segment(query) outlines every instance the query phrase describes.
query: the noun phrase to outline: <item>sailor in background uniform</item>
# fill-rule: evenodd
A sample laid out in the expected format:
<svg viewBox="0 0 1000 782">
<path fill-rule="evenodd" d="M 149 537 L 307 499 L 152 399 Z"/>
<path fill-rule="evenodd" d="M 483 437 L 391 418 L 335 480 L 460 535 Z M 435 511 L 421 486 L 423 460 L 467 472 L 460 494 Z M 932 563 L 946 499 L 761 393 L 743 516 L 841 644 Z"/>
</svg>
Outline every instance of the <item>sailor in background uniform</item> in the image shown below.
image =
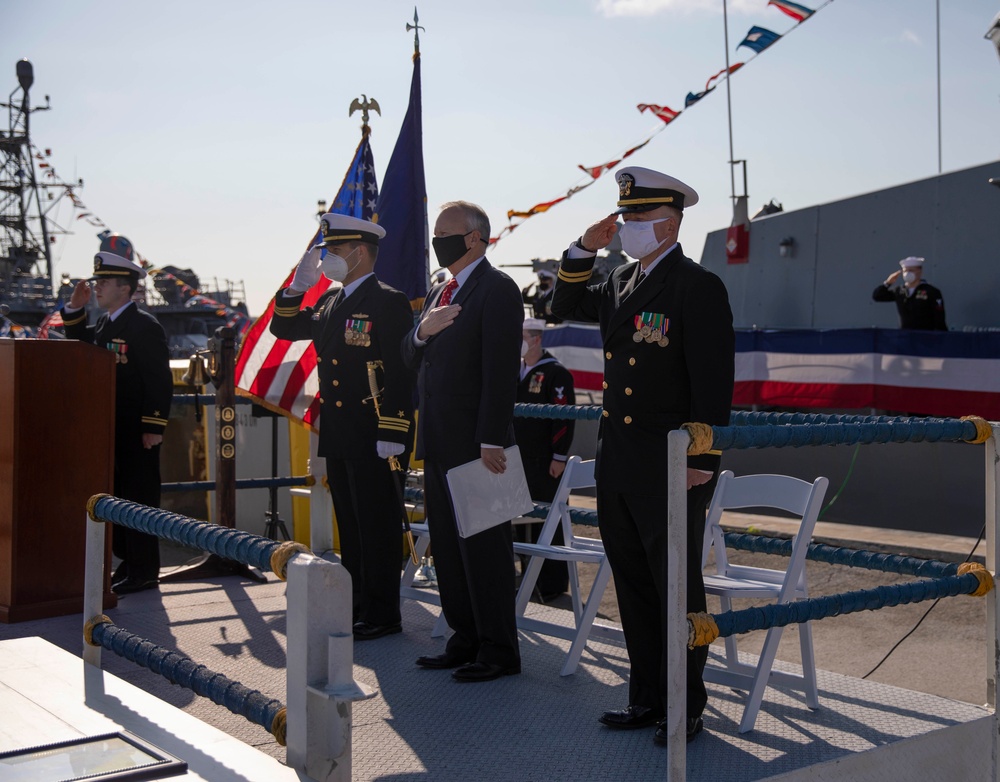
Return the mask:
<svg viewBox="0 0 1000 782">
<path fill-rule="evenodd" d="M 895 301 L 899 316 L 901 329 L 932 330 L 947 331 L 942 292 L 938 289 L 921 279 L 925 258 L 911 256 L 899 261 L 901 269 L 890 274 L 888 278 L 873 291 L 872 299 L 877 302 Z M 896 288 L 891 287 L 898 281 L 902 284 Z"/>
<path fill-rule="evenodd" d="M 604 712 L 599 721 L 611 728 L 626 729 L 657 726 L 654 742 L 666 744 L 666 716 L 667 434 L 687 421 L 728 426 L 733 391 L 735 340 L 727 291 L 718 277 L 685 256 L 677 240 L 684 209 L 698 202 L 696 191 L 673 177 L 637 166 L 618 170 L 619 210 L 591 226 L 564 254 L 554 293 L 553 312 L 567 320 L 599 322 L 604 348 L 604 399 L 597 454 L 597 507 L 601 536 L 612 568 L 631 667 L 627 709 Z M 688 538 L 687 581 L 688 612 L 706 610 L 701 561 L 706 508 L 715 484 L 721 456 L 717 453 L 689 457 L 687 473 Z M 707 695 L 702 678 L 708 648 L 701 647 L 687 654 L 687 736 L 690 741 L 700 732 Z M 623 216 L 622 250 L 640 262 L 617 266 L 605 283 L 588 287 L 596 252 L 611 243 L 619 213 Z"/>
<path fill-rule="evenodd" d="M 413 324 L 412 310 L 406 295 L 379 281 L 374 273 L 378 243 L 386 231 L 376 223 L 330 212 L 321 217 L 323 243 L 310 249 L 299 262 L 290 285 L 277 293 L 270 330 L 276 337 L 288 340 L 312 340 L 316 349 L 320 404 L 319 456 L 325 457 L 340 538 L 342 562 L 353 578 L 354 639 L 367 640 L 401 632 L 399 591 L 402 550 L 402 512 L 397 481 L 403 474 L 394 474 L 387 460 L 396 455 L 405 471 L 410 450 L 415 376 L 403 363 L 399 345 Z M 344 286 L 326 292 L 311 306 L 303 306 L 305 295 L 323 276 Z M 373 367 L 381 394 L 377 414 L 369 382 L 369 367 Z"/>
<path fill-rule="evenodd" d="M 114 352 L 116 359 L 114 492 L 117 497 L 153 507 L 160 504 L 160 447 L 168 420 L 173 388 L 166 337 L 163 329 L 153 315 L 139 309 L 132 299 L 141 278 L 146 278 L 146 271 L 136 262 L 133 247 L 124 237 L 113 234 L 104 238 L 94 264 L 94 293 L 97 303 L 106 313 L 98 318 L 95 326 L 88 326 L 85 306 L 91 297 L 90 280 L 82 280 L 77 284 L 62 314 L 67 337 L 95 344 Z M 120 595 L 156 588 L 158 581 L 160 561 L 158 537 L 114 524 L 113 531 L 113 554 L 122 560 L 112 578 L 112 589 Z"/>
<path fill-rule="evenodd" d="M 537 502 L 551 503 L 561 480 L 574 432 L 573 419 L 514 417 L 514 430 L 531 496 Z M 526 318 L 523 325 L 522 360 L 516 402 L 525 404 L 572 405 L 576 403 L 572 374 L 552 354 L 541 347 L 545 321 L 537 318 Z M 543 603 L 555 599 L 568 590 L 568 563 L 547 558 L 542 565 L 536 585 L 537 592 Z M 542 526 L 541 522 L 515 526 L 515 536 L 537 543 Z M 564 544 L 561 525 L 556 531 L 552 542 L 557 545 Z"/>
<path fill-rule="evenodd" d="M 533 318 L 542 320 L 547 323 L 559 323 L 563 321 L 552 313 L 552 296 L 554 288 L 555 272 L 543 267 L 537 270 L 537 282 L 531 284 L 522 289 L 522 298 L 525 304 L 531 307 Z"/>
</svg>

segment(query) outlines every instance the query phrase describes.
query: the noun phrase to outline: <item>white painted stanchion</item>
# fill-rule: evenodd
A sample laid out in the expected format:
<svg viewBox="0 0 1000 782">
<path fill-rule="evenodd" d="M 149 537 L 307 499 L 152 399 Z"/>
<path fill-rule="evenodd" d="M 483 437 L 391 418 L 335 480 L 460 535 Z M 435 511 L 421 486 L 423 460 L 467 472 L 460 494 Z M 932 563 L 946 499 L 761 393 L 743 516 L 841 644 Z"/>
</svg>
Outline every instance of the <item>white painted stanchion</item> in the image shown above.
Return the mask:
<svg viewBox="0 0 1000 782">
<path fill-rule="evenodd" d="M 310 549 L 319 554 L 332 551 L 334 547 L 333 524 L 333 511 L 332 496 L 326 484 L 326 472 L 325 459 L 312 455 L 309 460 L 309 473 L 315 478 L 315 482 L 309 489 L 310 513 Z M 314 435 L 310 435 L 310 442 L 319 439 Z M 310 450 L 314 450 L 313 444 Z"/>
<path fill-rule="evenodd" d="M 998 575 L 997 570 L 1000 559 L 1000 492 L 1000 457 L 997 445 L 997 435 L 993 434 L 985 443 L 985 544 L 985 565 L 996 583 Z M 987 617 L 987 642 L 990 646 L 987 651 L 987 706 L 994 709 L 991 752 L 991 781 L 1000 782 L 1000 721 L 997 714 L 997 683 L 1000 678 L 1000 602 L 995 588 L 986 595 Z M 994 434 L 1000 426 L 1000 422 L 992 422 Z"/>
<path fill-rule="evenodd" d="M 686 589 L 687 545 L 687 453 L 690 437 L 685 430 L 675 430 L 668 434 L 668 530 L 666 643 L 667 647 L 667 709 L 666 722 L 668 739 L 667 752 L 667 782 L 683 782 L 686 778 L 686 688 L 687 602 Z"/>
<path fill-rule="evenodd" d="M 105 545 L 106 523 L 91 521 L 89 514 L 85 514 L 86 533 L 83 620 L 84 628 L 89 620 L 103 613 L 103 586 L 105 563 Z M 82 656 L 85 662 L 100 668 L 102 647 L 90 645 L 84 640 Z"/>
<path fill-rule="evenodd" d="M 353 679 L 352 589 L 350 576 L 340 563 L 331 563 L 311 555 L 299 554 L 291 559 L 287 568 L 287 660 L 286 664 L 287 698 L 287 765 L 320 782 L 350 782 L 352 765 L 351 731 L 353 701 L 374 697 L 375 691 Z"/>
</svg>

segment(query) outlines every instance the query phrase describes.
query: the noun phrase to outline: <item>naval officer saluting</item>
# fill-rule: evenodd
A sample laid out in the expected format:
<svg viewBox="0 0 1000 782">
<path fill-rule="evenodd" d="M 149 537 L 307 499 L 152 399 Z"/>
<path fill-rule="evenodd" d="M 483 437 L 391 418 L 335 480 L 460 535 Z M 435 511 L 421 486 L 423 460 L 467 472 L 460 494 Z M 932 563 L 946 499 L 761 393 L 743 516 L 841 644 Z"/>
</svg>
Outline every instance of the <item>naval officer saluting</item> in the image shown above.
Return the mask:
<svg viewBox="0 0 1000 782">
<path fill-rule="evenodd" d="M 93 326 L 88 326 L 85 306 L 91 297 L 90 280 L 80 280 L 62 314 L 67 337 L 102 346 L 116 353 L 114 491 L 117 497 L 156 508 L 160 502 L 160 447 L 168 420 L 173 388 L 166 337 L 163 329 L 153 315 L 139 309 L 132 299 L 139 281 L 148 274 L 136 261 L 133 247 L 125 237 L 113 234 L 104 237 L 94 263 L 94 294 L 99 307 L 106 311 Z M 158 581 L 160 562 L 158 537 L 114 524 L 113 533 L 113 553 L 122 560 L 112 577 L 112 590 L 121 595 L 156 588 Z"/>
<path fill-rule="evenodd" d="M 734 335 L 727 291 L 719 278 L 685 256 L 677 240 L 684 209 L 698 202 L 698 194 L 681 180 L 646 168 L 628 167 L 618 170 L 618 211 L 589 227 L 563 256 L 552 303 L 553 312 L 564 319 L 599 322 L 604 351 L 604 405 L 599 433 L 596 478 L 599 527 L 613 573 L 630 662 L 629 703 L 626 709 L 605 712 L 599 720 L 609 728 L 628 729 L 656 726 L 655 743 L 666 744 L 666 726 L 667 434 L 687 421 L 728 426 L 734 381 Z M 706 508 L 716 481 L 720 457 L 718 453 L 689 457 L 687 473 L 688 500 L 687 611 L 705 611 L 706 603 L 701 562 Z M 707 658 L 707 646 L 687 653 L 687 737 L 690 742 L 703 728 L 701 715 L 708 698 L 701 675 Z M 596 251 L 608 245 L 615 233 L 618 214 L 625 220 L 620 236 L 624 252 L 639 262 L 616 267 L 606 283 L 588 287 Z"/>
<path fill-rule="evenodd" d="M 398 456 L 404 471 L 409 457 L 415 376 L 403 363 L 399 345 L 414 321 L 407 296 L 378 280 L 374 273 L 380 239 L 387 235 L 384 228 L 367 220 L 328 212 L 321 217 L 323 243 L 310 249 L 300 260 L 290 285 L 277 293 L 270 330 L 277 337 L 288 340 L 312 340 L 316 350 L 321 410 L 318 455 L 326 458 L 327 470 L 340 536 L 342 562 L 352 577 L 356 640 L 369 640 L 401 632 L 399 587 L 402 552 L 402 528 L 397 479 L 386 460 Z M 303 306 L 304 295 L 323 275 L 344 287 L 324 293 L 313 306 Z M 381 396 L 377 413 L 369 385 L 369 364 L 375 364 Z"/>
</svg>

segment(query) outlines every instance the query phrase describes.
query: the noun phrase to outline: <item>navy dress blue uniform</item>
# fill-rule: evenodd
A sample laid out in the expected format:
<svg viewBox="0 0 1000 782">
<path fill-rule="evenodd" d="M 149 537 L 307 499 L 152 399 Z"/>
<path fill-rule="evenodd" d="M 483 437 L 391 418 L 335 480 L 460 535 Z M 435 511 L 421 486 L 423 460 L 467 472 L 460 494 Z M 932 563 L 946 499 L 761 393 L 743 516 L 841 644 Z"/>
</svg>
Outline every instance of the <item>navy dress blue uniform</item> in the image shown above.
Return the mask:
<svg viewBox="0 0 1000 782">
<path fill-rule="evenodd" d="M 86 309 L 65 313 L 63 317 L 67 337 L 87 342 L 111 350 L 116 356 L 114 492 L 117 497 L 152 507 L 159 507 L 161 490 L 160 447 L 144 448 L 143 433 L 163 435 L 168 422 L 173 386 L 165 331 L 153 315 L 139 309 L 133 301 L 112 321 L 109 313 L 102 314 L 94 326 L 88 326 Z M 113 553 L 124 562 L 115 573 L 114 582 L 126 578 L 138 583 L 153 582 L 158 578 L 160 564 L 159 541 L 156 536 L 116 525 L 113 529 Z M 101 252 L 95 265 L 95 278 L 117 274 L 122 267 L 109 265 L 107 254 Z"/>
<path fill-rule="evenodd" d="M 574 421 L 570 419 L 551 419 L 514 417 L 515 438 L 519 448 L 531 497 L 538 502 L 551 503 L 561 480 L 550 475 L 550 466 L 554 458 L 564 462 L 568 455 L 574 432 Z M 518 385 L 516 402 L 525 404 L 576 405 L 572 374 L 548 352 L 543 350 L 541 359 L 532 366 L 526 367 Z M 557 595 L 565 592 L 568 586 L 568 563 L 556 560 L 544 560 L 536 586 L 542 596 Z M 531 542 L 536 542 L 543 524 L 523 525 L 529 533 Z M 559 526 L 553 539 L 556 546 L 563 543 L 562 530 Z"/>
<path fill-rule="evenodd" d="M 377 441 L 397 443 L 405 447 L 399 461 L 405 471 L 411 442 L 414 375 L 402 362 L 399 344 L 414 322 L 407 296 L 382 282 L 371 273 L 345 299 L 340 289 L 323 294 L 313 306 L 302 306 L 304 295 L 287 288 L 277 293 L 270 331 L 285 340 L 312 340 L 316 350 L 320 403 L 318 455 L 326 458 L 327 471 L 340 537 L 342 562 L 352 577 L 355 621 L 378 627 L 390 627 L 400 624 L 399 585 L 402 550 L 402 521 L 396 481 L 401 479 L 377 453 Z M 368 379 L 368 362 L 381 362 L 376 374 L 381 391 L 379 416 L 375 411 Z"/>
<path fill-rule="evenodd" d="M 871 298 L 877 302 L 895 302 L 899 316 L 901 329 L 933 330 L 947 331 L 943 301 L 943 296 L 940 290 L 926 282 L 920 282 L 910 294 L 903 286 L 890 288 L 883 283 L 876 287 Z"/>
<path fill-rule="evenodd" d="M 655 716 L 666 714 L 666 693 L 667 435 L 687 421 L 728 426 L 733 392 L 735 340 L 727 292 L 721 279 L 685 256 L 680 245 L 675 243 L 640 282 L 638 262 L 616 267 L 605 283 L 587 286 L 595 258 L 564 255 L 554 292 L 553 312 L 568 320 L 599 322 L 604 352 L 604 399 L 597 454 L 597 503 L 600 531 L 613 572 L 630 662 L 629 705 Z M 720 453 L 689 457 L 687 467 L 712 472 L 712 480 L 688 490 L 687 611 L 707 610 L 701 563 L 706 508 L 716 482 Z M 706 646 L 687 653 L 687 713 L 690 735 L 708 700 L 702 677 L 707 656 Z M 618 172 L 623 208 L 628 202 L 623 174 L 637 171 L 663 178 L 662 174 L 632 167 Z M 648 201 L 671 190 L 635 188 L 632 195 Z M 683 202 L 649 201 L 683 207 Z"/>
<path fill-rule="evenodd" d="M 425 500 L 443 613 L 454 632 L 447 642 L 446 656 L 460 662 L 477 662 L 508 669 L 519 669 L 520 661 L 514 607 L 515 597 L 511 523 L 504 523 L 467 538 L 459 537 L 445 474 L 450 468 L 480 459 L 482 444 L 508 447 L 514 444 L 513 408 L 516 397 L 523 313 L 520 290 L 511 278 L 481 258 L 451 300 L 463 308 L 452 324 L 420 346 L 414 341 L 419 325 L 402 341 L 404 357 L 409 366 L 418 370 L 419 407 L 416 454 L 425 460 Z M 445 284 L 436 285 L 427 295 L 423 314 L 438 306 Z"/>
</svg>

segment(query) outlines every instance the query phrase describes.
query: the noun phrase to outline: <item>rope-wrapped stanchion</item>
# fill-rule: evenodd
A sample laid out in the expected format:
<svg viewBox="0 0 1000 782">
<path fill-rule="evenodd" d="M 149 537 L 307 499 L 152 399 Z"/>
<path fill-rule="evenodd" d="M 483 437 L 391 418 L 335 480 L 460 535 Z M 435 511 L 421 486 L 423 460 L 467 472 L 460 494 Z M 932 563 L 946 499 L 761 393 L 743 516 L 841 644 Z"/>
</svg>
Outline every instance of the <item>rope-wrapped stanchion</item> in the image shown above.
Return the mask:
<svg viewBox="0 0 1000 782">
<path fill-rule="evenodd" d="M 283 581 L 287 581 L 287 563 L 291 558 L 300 553 L 305 553 L 312 554 L 311 550 L 303 544 L 292 541 L 286 541 L 278 546 L 274 551 L 270 559 L 270 566 L 272 571 Z"/>
<path fill-rule="evenodd" d="M 812 598 L 781 604 L 773 604 L 712 615 L 718 630 L 717 637 L 726 637 L 758 630 L 821 619 L 845 614 L 960 595 L 981 596 L 990 590 L 982 591 L 984 580 L 974 570 L 965 574 L 894 585 L 887 585 L 828 596 Z M 706 621 L 702 618 L 694 619 L 689 615 L 688 638 L 697 641 L 709 637 L 710 633 L 695 631 L 695 622 L 702 628 Z"/>
<path fill-rule="evenodd" d="M 187 546 L 197 548 L 223 558 L 256 567 L 261 570 L 270 570 L 271 556 L 280 545 L 277 541 L 215 524 L 194 520 L 184 516 L 105 495 L 95 495 L 88 503 L 88 512 L 92 519 L 112 522 Z"/>
<path fill-rule="evenodd" d="M 194 662 L 189 658 L 121 629 L 108 620 L 96 622 L 91 630 L 92 643 L 117 654 L 164 677 L 170 681 L 207 698 L 269 731 L 275 726 L 277 714 L 285 709 L 282 703 Z M 284 722 L 279 720 L 282 735 L 274 734 L 279 743 L 284 743 Z"/>
</svg>

